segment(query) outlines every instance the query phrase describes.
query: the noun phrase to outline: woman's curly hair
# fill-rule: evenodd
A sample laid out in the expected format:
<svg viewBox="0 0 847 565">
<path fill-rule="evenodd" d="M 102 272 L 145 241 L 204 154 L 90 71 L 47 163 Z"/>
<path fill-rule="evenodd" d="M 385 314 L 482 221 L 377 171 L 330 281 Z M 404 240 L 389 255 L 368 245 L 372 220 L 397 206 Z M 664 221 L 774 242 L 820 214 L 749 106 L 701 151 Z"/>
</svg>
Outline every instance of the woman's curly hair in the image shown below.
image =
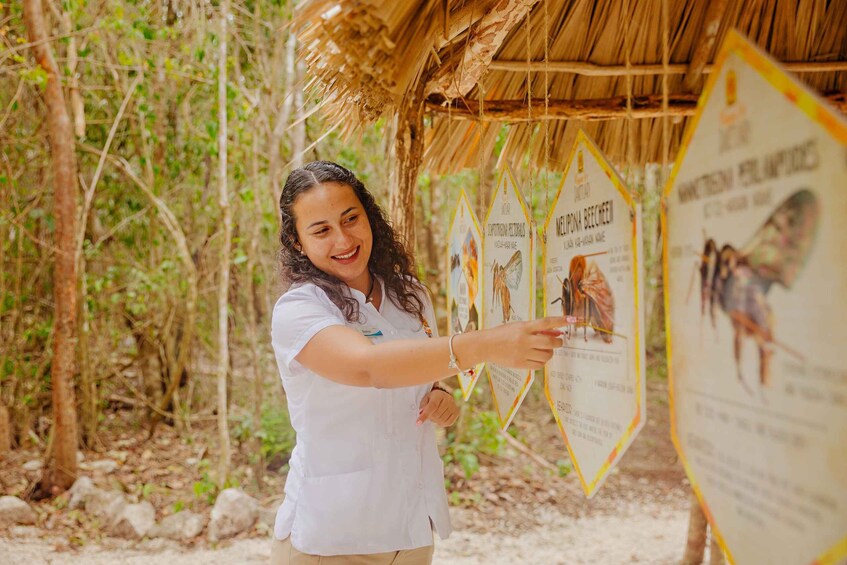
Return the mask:
<svg viewBox="0 0 847 565">
<path fill-rule="evenodd" d="M 383 211 L 361 181 L 349 170 L 335 163 L 327 161 L 313 161 L 291 172 L 286 181 L 280 197 L 281 230 L 280 234 L 282 275 L 290 284 L 311 282 L 325 291 L 329 298 L 343 313 L 348 322 L 357 321 L 360 315 L 358 302 L 352 296 L 347 285 L 335 277 L 316 268 L 309 259 L 296 248 L 299 243 L 293 210 L 293 206 L 298 196 L 314 187 L 324 183 L 340 183 L 351 187 L 365 210 L 373 236 L 372 249 L 368 264 L 371 274 L 380 277 L 385 289 L 384 295 L 400 308 L 421 319 L 423 313 L 423 303 L 419 294 L 424 288 L 415 275 L 413 269 L 413 261 L 394 231 Z"/>
</svg>

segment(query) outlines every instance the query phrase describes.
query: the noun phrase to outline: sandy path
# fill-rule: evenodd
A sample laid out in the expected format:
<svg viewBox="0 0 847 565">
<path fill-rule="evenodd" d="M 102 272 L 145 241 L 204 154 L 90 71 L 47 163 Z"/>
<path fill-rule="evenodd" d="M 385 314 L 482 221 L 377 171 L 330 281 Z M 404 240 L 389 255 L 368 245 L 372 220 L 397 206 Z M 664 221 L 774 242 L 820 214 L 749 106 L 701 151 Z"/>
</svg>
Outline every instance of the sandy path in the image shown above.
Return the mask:
<svg viewBox="0 0 847 565">
<path fill-rule="evenodd" d="M 687 512 L 656 506 L 633 505 L 622 509 L 617 515 L 600 515 L 578 518 L 565 517 L 553 510 L 540 510 L 539 517 L 547 526 L 529 530 L 519 537 L 513 537 L 457 530 L 448 540 L 437 543 L 434 563 L 438 565 L 513 564 L 586 564 L 613 565 L 633 563 L 670 564 L 678 561 L 684 547 L 687 523 Z M 20 536 L 13 538 L 0 536 L 0 565 L 117 565 L 211 565 L 265 563 L 269 553 L 269 543 L 262 539 L 239 540 L 214 549 L 181 550 L 172 547 L 159 551 L 88 546 L 78 551 L 55 552 L 55 541 Z"/>
</svg>

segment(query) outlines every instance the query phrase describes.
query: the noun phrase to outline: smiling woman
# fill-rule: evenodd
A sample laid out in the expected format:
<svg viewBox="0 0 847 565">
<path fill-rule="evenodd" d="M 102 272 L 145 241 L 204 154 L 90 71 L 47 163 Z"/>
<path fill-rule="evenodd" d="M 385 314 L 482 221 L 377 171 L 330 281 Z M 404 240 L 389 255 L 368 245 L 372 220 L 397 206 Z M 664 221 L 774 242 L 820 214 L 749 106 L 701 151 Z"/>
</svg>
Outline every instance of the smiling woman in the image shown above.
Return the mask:
<svg viewBox="0 0 847 565">
<path fill-rule="evenodd" d="M 432 558 L 433 530 L 443 538 L 451 533 L 442 467 L 435 440 L 434 425 L 453 425 L 459 413 L 452 395 L 434 382 L 487 360 L 515 368 L 542 368 L 562 342 L 556 327 L 565 325 L 563 317 L 514 323 L 448 338 L 438 338 L 432 302 L 426 290 L 413 274 L 413 262 L 370 193 L 353 173 L 333 162 L 312 162 L 290 174 L 280 198 L 282 272 L 291 286 L 275 304 L 272 325 L 273 346 L 297 440 L 291 456 L 284 501 L 277 514 L 271 563 L 387 563 L 428 564 Z"/>
<path fill-rule="evenodd" d="M 287 180 L 280 200 L 281 222 L 281 251 L 283 275 L 290 283 L 312 282 L 322 289 L 350 322 L 360 314 L 357 301 L 343 290 L 346 286 L 367 294 L 372 282 L 371 273 L 376 274 L 396 297 L 403 309 L 420 317 L 424 307 L 419 294 L 421 288 L 413 272 L 413 263 L 394 233 L 384 213 L 371 194 L 352 172 L 331 162 L 316 161 L 292 172 Z M 380 295 L 381 288 L 373 288 L 373 294 Z"/>
</svg>

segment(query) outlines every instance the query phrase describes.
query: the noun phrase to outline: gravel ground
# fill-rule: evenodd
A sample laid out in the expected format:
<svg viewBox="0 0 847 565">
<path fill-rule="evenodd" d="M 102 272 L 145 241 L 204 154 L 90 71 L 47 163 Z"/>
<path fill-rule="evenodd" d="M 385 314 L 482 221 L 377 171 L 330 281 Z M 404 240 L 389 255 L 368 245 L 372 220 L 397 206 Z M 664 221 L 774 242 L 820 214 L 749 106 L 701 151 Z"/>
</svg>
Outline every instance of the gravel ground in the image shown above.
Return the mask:
<svg viewBox="0 0 847 565">
<path fill-rule="evenodd" d="M 677 562 L 683 551 L 686 538 L 687 511 L 641 503 L 623 507 L 614 515 L 594 515 L 577 518 L 567 517 L 550 508 L 539 510 L 539 520 L 546 526 L 527 530 L 520 538 L 458 530 L 448 540 L 437 543 L 434 561 L 435 565 L 516 564 L 616 565 L 633 563 L 670 564 Z M 66 546 L 60 539 L 38 539 L 39 530 L 18 527 L 10 536 L 0 537 L 0 565 L 112 565 L 116 564 L 139 565 L 197 565 L 254 564 L 266 563 L 269 553 L 269 541 L 262 539 L 245 539 L 223 544 L 217 549 L 198 549 L 187 551 L 178 546 L 156 540 L 131 547 L 109 547 L 109 544 L 125 544 L 117 540 L 108 540 L 106 546 L 91 545 L 76 551 L 56 551 L 56 546 Z"/>
</svg>

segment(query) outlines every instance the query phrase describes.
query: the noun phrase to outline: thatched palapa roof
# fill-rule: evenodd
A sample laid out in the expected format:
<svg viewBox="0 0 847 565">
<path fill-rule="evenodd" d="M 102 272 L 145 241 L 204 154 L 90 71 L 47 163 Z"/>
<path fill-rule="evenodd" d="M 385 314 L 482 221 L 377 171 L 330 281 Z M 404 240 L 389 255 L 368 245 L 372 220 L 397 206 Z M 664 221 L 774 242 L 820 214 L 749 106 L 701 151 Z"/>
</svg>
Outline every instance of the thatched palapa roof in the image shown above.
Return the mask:
<svg viewBox="0 0 847 565">
<path fill-rule="evenodd" d="M 426 132 L 424 165 L 441 172 L 479 165 L 481 145 L 490 156 L 501 121 L 512 122 L 502 156 L 515 163 L 529 152 L 537 165 L 543 165 L 547 146 L 551 168 L 563 168 L 577 129 L 584 128 L 612 159 L 620 163 L 662 162 L 664 145 L 662 112 L 663 30 L 667 28 L 669 148 L 672 159 L 688 117 L 693 111 L 711 61 L 728 29 L 737 29 L 787 65 L 816 90 L 847 110 L 847 0 L 306 0 L 298 6 L 295 19 L 305 61 L 329 118 L 346 129 L 399 113 L 416 91 L 425 96 L 424 111 L 433 116 Z M 630 77 L 631 109 L 627 111 L 627 72 Z M 663 26 L 663 6 L 667 6 L 667 26 Z"/>
</svg>

